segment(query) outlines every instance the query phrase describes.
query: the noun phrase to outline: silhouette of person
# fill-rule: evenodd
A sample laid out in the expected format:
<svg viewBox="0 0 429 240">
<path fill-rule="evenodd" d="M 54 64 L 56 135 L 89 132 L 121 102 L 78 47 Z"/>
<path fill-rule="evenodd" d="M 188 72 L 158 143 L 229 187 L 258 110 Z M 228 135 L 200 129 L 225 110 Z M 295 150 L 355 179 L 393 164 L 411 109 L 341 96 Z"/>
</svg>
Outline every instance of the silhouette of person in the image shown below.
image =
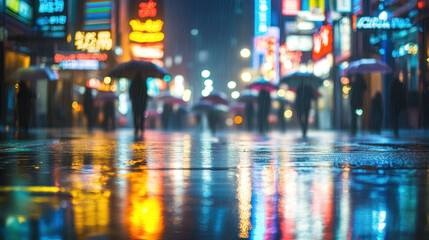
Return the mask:
<svg viewBox="0 0 429 240">
<path fill-rule="evenodd" d="M 371 102 L 370 117 L 370 126 L 371 130 L 375 131 L 377 133 L 381 133 L 383 114 L 382 97 L 380 92 L 377 92 Z"/>
<path fill-rule="evenodd" d="M 406 89 L 403 83 L 401 82 L 400 82 L 399 78 L 395 78 L 390 87 L 390 106 L 394 131 L 394 134 L 397 138 L 399 135 L 399 119 L 400 113 L 406 109 L 407 102 Z"/>
<path fill-rule="evenodd" d="M 95 118 L 94 112 L 94 108 L 93 103 L 94 105 L 94 100 L 92 95 L 92 91 L 91 88 L 87 87 L 86 86 L 84 94 L 83 103 L 84 113 L 87 119 L 87 128 L 89 132 L 92 132 L 92 130 L 94 126 L 94 116 Z"/>
<path fill-rule="evenodd" d="M 19 84 L 19 91 L 17 94 L 17 107 L 18 125 L 19 133 L 22 134 L 27 135 L 28 133 L 29 121 L 32 106 L 35 95 L 27 86 L 27 85 L 24 81 L 20 81 Z"/>
<path fill-rule="evenodd" d="M 215 109 L 213 108 L 211 108 L 207 113 L 207 118 L 209 127 L 213 135 L 215 133 L 217 129 L 217 125 L 218 117 Z"/>
<path fill-rule="evenodd" d="M 279 129 L 280 127 L 281 132 L 285 132 L 286 130 L 286 123 L 284 115 L 285 109 L 285 103 L 281 101 L 278 103 L 280 103 L 279 108 L 277 110 L 277 116 L 279 124 Z"/>
<path fill-rule="evenodd" d="M 173 106 L 171 104 L 165 103 L 163 105 L 163 111 L 161 117 L 162 124 L 162 128 L 166 130 L 170 128 L 170 118 L 172 117 L 173 111 Z"/>
<path fill-rule="evenodd" d="M 253 121 L 255 112 L 254 105 L 252 101 L 247 101 L 245 105 L 245 113 L 247 125 L 247 130 L 251 131 L 253 127 Z"/>
<path fill-rule="evenodd" d="M 307 133 L 308 127 L 308 121 L 309 113 L 311 105 L 311 100 L 315 98 L 314 94 L 314 90 L 311 86 L 302 84 L 297 90 L 295 100 L 295 108 L 297 112 L 297 115 L 299 123 L 300 124 L 303 136 L 305 138 Z"/>
<path fill-rule="evenodd" d="M 109 99 L 105 101 L 103 106 L 104 120 L 104 130 L 107 131 L 113 130 L 116 128 L 115 115 L 115 104 L 113 99 Z"/>
<path fill-rule="evenodd" d="M 363 79 L 361 75 L 357 75 L 355 81 L 351 83 L 350 97 L 351 111 L 351 132 L 354 136 L 355 135 L 357 131 L 357 115 L 356 110 L 361 109 L 362 109 L 363 105 L 363 95 L 366 90 L 367 86 Z"/>
<path fill-rule="evenodd" d="M 260 133 L 266 133 L 268 130 L 268 118 L 271 108 L 271 97 L 269 92 L 265 90 L 261 90 L 259 93 L 257 100 L 258 106 L 258 128 Z"/>
<path fill-rule="evenodd" d="M 130 97 L 132 103 L 132 107 L 134 122 L 134 135 L 135 139 L 139 139 L 142 135 L 144 130 L 145 113 L 148 95 L 147 90 L 147 86 L 146 79 L 142 79 L 142 78 L 138 72 L 131 82 L 129 91 Z"/>
<path fill-rule="evenodd" d="M 429 128 L 429 90 L 429 86 L 425 86 L 422 92 L 421 97 L 422 98 L 421 102 L 422 108 L 421 106 L 422 122 L 421 124 L 423 128 Z"/>
</svg>

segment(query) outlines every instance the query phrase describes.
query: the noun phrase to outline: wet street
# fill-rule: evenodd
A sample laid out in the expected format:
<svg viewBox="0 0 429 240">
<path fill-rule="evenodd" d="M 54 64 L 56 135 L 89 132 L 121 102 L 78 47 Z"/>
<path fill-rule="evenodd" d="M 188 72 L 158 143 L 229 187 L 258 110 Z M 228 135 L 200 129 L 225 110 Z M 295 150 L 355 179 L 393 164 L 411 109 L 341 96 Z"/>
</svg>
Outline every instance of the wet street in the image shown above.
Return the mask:
<svg viewBox="0 0 429 240">
<path fill-rule="evenodd" d="M 67 131 L 32 131 L 29 140 L 0 140 L 0 239 L 241 239 L 429 239 L 429 138 L 422 134 L 396 139 L 388 132 L 378 135 L 367 134 L 350 137 L 347 133 L 310 131 L 308 140 L 301 140 L 299 132 L 271 133 L 264 137 L 256 133 L 222 132 L 213 137 L 210 133 L 145 131 L 144 140 L 134 142 L 132 130 L 120 130 L 110 133 L 96 131 L 91 136 L 83 130 Z"/>
</svg>

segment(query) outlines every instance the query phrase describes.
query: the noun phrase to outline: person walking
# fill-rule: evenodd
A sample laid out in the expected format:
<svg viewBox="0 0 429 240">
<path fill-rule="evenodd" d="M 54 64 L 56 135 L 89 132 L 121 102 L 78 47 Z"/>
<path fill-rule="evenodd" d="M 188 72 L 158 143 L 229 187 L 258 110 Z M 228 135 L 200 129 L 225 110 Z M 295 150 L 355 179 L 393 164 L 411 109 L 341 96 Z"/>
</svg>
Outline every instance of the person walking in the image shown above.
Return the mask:
<svg viewBox="0 0 429 240">
<path fill-rule="evenodd" d="M 269 126 L 268 118 L 271 108 L 271 97 L 269 92 L 265 90 L 261 90 L 259 93 L 257 101 L 258 105 L 258 128 L 260 133 L 263 134 L 267 132 L 268 130 L 268 124 Z"/>
<path fill-rule="evenodd" d="M 366 90 L 367 86 L 363 79 L 361 75 L 357 75 L 355 81 L 352 82 L 351 87 L 350 94 L 351 116 L 351 131 L 352 135 L 355 135 L 357 131 L 357 111 L 358 109 L 362 109 L 363 105 L 363 95 Z"/>
<path fill-rule="evenodd" d="M 111 131 L 116 129 L 115 108 L 115 103 L 113 99 L 109 99 L 105 101 L 103 106 L 104 120 L 104 129 L 107 133 L 107 131 Z"/>
<path fill-rule="evenodd" d="M 94 114 L 94 101 L 92 93 L 92 89 L 86 86 L 83 98 L 83 103 L 84 113 L 87 119 L 87 126 L 88 132 L 92 132 L 94 125 L 94 120 L 95 115 Z"/>
<path fill-rule="evenodd" d="M 393 82 L 391 83 L 390 90 L 389 95 L 390 93 L 390 105 L 392 120 L 395 138 L 399 136 L 399 119 L 401 112 L 405 110 L 407 105 L 407 98 L 406 94 L 407 94 L 405 86 L 399 79 L 400 78 L 395 78 Z"/>
<path fill-rule="evenodd" d="M 144 116 L 146 108 L 148 95 L 147 90 L 147 85 L 146 80 L 141 78 L 140 74 L 136 74 L 136 76 L 132 80 L 130 86 L 129 93 L 132 104 L 132 108 L 134 123 L 134 136 L 135 140 L 143 138 L 144 124 L 145 116 Z"/>
<path fill-rule="evenodd" d="M 285 110 L 285 106 L 286 104 L 284 102 L 280 101 L 279 104 L 279 108 L 277 110 L 277 115 L 279 126 L 279 128 L 281 132 L 285 132 L 286 130 L 286 123 L 284 115 Z"/>
<path fill-rule="evenodd" d="M 32 106 L 35 95 L 28 87 L 26 83 L 24 81 L 20 81 L 18 85 L 19 85 L 19 91 L 17 94 L 17 110 L 18 124 L 19 134 L 22 135 L 26 136 L 28 133 L 29 122 L 31 111 Z"/>
<path fill-rule="evenodd" d="M 382 124 L 383 114 L 382 97 L 380 92 L 377 92 L 371 102 L 370 117 L 370 127 L 374 132 L 379 133 L 381 132 Z"/>
<path fill-rule="evenodd" d="M 295 103 L 295 108 L 297 112 L 298 120 L 302 131 L 302 135 L 305 139 L 307 135 L 308 125 L 309 112 L 311 107 L 311 100 L 315 98 L 314 94 L 314 90 L 311 86 L 305 85 L 301 85 L 297 90 L 296 94 Z"/>
<path fill-rule="evenodd" d="M 254 103 L 251 101 L 247 101 L 245 104 L 245 113 L 247 126 L 246 126 L 248 131 L 252 131 L 253 127 L 253 121 L 255 112 Z"/>
</svg>

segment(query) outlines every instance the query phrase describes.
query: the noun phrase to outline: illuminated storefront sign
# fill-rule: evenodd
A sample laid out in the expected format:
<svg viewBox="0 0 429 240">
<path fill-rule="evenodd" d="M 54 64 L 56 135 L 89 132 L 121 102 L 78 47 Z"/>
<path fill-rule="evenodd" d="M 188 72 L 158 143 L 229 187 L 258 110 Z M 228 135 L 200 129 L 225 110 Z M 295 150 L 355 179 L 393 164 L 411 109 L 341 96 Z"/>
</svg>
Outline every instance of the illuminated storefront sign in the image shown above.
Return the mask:
<svg viewBox="0 0 429 240">
<path fill-rule="evenodd" d="M 111 34 L 109 31 L 91 32 L 83 32 L 79 31 L 75 33 L 75 45 L 77 49 L 77 50 L 88 51 L 90 51 L 111 50 L 113 45 L 113 42 L 111 38 Z"/>
<path fill-rule="evenodd" d="M 320 31 L 318 34 L 314 34 L 313 37 L 313 59 L 315 60 L 319 59 L 329 53 L 332 52 L 333 35 L 332 28 L 330 25 L 326 25 L 322 26 Z"/>
<path fill-rule="evenodd" d="M 280 67 L 280 75 L 283 76 L 288 74 L 289 73 L 299 70 L 299 64 L 301 63 L 302 57 L 302 52 L 300 51 L 291 51 L 288 47 L 287 43 L 285 43 L 279 47 L 279 52 L 280 56 L 279 59 L 281 64 Z"/>
<path fill-rule="evenodd" d="M 310 12 L 315 13 L 324 13 L 325 11 L 325 0 L 310 0 L 309 3 L 309 8 Z"/>
<path fill-rule="evenodd" d="M 312 51 L 313 47 L 313 38 L 309 35 L 290 35 L 286 37 L 286 42 L 289 50 L 292 51 Z"/>
<path fill-rule="evenodd" d="M 32 6 L 31 1 L 27 0 L 6 0 L 6 13 L 13 18 L 19 21 L 28 25 L 32 25 L 33 15 L 33 10 Z"/>
<path fill-rule="evenodd" d="M 282 0 L 282 15 L 289 16 L 293 16 L 297 14 L 300 9 L 300 0 Z"/>
<path fill-rule="evenodd" d="M 101 0 L 103 1 L 97 0 L 86 0 L 84 8 L 84 24 L 83 29 L 88 31 L 93 30 L 91 31 L 98 30 L 111 30 L 111 22 L 113 5 L 113 1 Z"/>
<path fill-rule="evenodd" d="M 353 19 L 354 23 L 353 22 L 353 27 L 355 30 L 358 29 L 408 29 L 412 27 L 412 24 L 409 18 L 393 18 L 386 20 L 382 20 L 377 17 L 366 17 L 368 16 L 360 17 L 356 17 L 356 15 Z"/>
<path fill-rule="evenodd" d="M 66 61 L 61 61 L 59 64 L 61 69 L 66 70 L 99 70 L 99 61 L 97 60 L 64 60 Z"/>
<path fill-rule="evenodd" d="M 164 49 L 164 44 L 162 43 L 157 43 L 153 44 L 131 44 L 131 52 L 134 57 L 150 59 L 162 59 L 164 56 L 164 52 L 163 47 Z"/>
<path fill-rule="evenodd" d="M 37 31 L 39 31 L 43 37 L 62 38 L 66 36 L 67 16 L 67 0 L 40 0 L 38 9 L 37 14 L 36 23 Z"/>
<path fill-rule="evenodd" d="M 269 0 L 255 0 L 255 27 L 254 32 L 255 30 L 255 36 L 262 36 L 266 34 L 269 26 L 270 26 L 271 16 L 271 1 Z"/>
<path fill-rule="evenodd" d="M 63 61 L 78 60 L 92 60 L 105 61 L 108 59 L 108 55 L 105 53 L 67 53 L 61 54 L 63 53 L 58 53 L 54 55 L 54 61 L 55 63 L 59 63 Z"/>
<path fill-rule="evenodd" d="M 157 64 L 164 65 L 162 59 L 164 56 L 164 45 L 163 41 L 165 37 L 163 30 L 164 23 L 163 18 L 163 0 L 134 0 L 130 5 L 130 19 L 129 24 L 131 28 L 131 33 L 128 35 L 131 42 L 130 47 L 131 53 L 134 59 L 142 59 L 151 61 Z"/>
<path fill-rule="evenodd" d="M 336 0 L 336 10 L 339 12 L 346 13 L 350 13 L 352 9 L 352 0 Z"/>
<path fill-rule="evenodd" d="M 352 0 L 353 14 L 356 15 L 362 15 L 363 13 L 363 0 Z"/>
</svg>

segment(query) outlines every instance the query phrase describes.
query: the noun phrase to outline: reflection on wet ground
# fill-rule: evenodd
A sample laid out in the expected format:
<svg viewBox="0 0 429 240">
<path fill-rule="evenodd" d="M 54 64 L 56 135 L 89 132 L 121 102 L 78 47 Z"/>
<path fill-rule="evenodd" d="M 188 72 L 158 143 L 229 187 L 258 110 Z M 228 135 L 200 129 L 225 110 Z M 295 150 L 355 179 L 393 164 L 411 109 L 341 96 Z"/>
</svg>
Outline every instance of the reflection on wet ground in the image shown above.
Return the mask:
<svg viewBox="0 0 429 240">
<path fill-rule="evenodd" d="M 219 134 L 215 137 L 204 133 L 173 133 L 146 131 L 145 141 L 133 142 L 132 131 L 123 130 L 113 133 L 96 132 L 91 136 L 83 132 L 65 134 L 53 133 L 47 141 L 3 142 L 0 149 L 0 239 L 230 239 L 248 238 L 253 239 L 429 239 L 429 170 L 429 147 L 403 147 L 416 145 L 411 141 L 402 142 L 379 136 L 350 138 L 345 134 L 319 133 L 304 141 L 294 134 L 281 135 L 274 133 L 267 136 L 240 132 Z"/>
</svg>

